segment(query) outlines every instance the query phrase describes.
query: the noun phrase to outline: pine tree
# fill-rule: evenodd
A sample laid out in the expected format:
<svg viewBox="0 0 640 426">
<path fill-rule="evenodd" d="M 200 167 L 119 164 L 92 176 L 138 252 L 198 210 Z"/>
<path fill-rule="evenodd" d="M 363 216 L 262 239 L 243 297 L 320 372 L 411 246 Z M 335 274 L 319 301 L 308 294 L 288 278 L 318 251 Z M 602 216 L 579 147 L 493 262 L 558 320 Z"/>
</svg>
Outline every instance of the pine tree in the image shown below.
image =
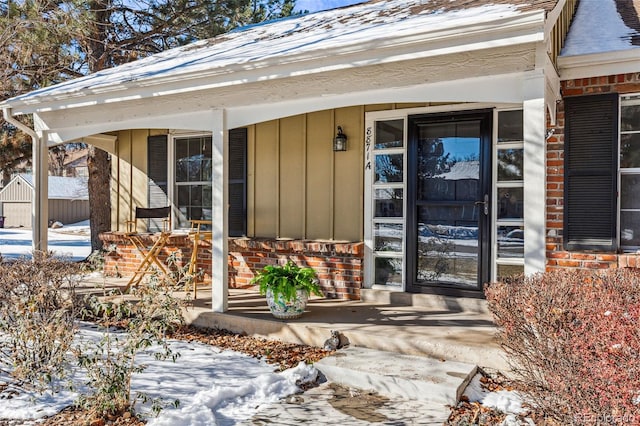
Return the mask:
<svg viewBox="0 0 640 426">
<path fill-rule="evenodd" d="M 47 1 L 28 0 L 18 1 L 0 0 L 0 49 L 9 53 L 0 59 L 1 86 L 0 99 L 6 99 L 12 96 L 88 73 L 92 73 L 200 39 L 213 37 L 239 26 L 291 15 L 296 0 L 151 0 L 132 2 L 128 0 L 69 0 Z M 101 248 L 99 233 L 110 230 L 110 167 L 108 153 L 91 146 L 88 160 L 92 251 Z M 2 133 L 10 141 L 19 133 L 14 130 Z M 11 141 L 12 147 L 18 147 Z"/>
</svg>

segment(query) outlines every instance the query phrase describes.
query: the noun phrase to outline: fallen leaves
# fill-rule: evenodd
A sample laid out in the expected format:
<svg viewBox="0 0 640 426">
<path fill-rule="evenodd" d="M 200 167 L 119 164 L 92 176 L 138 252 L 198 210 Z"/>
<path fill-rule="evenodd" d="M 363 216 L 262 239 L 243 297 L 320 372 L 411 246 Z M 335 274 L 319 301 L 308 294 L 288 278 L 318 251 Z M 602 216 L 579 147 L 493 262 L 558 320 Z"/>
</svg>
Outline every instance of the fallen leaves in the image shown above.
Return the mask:
<svg viewBox="0 0 640 426">
<path fill-rule="evenodd" d="M 176 331 L 171 337 L 179 340 L 194 341 L 247 354 L 254 357 L 263 359 L 268 363 L 278 365 L 280 371 L 296 366 L 302 361 L 308 364 L 313 363 L 333 353 L 324 349 L 307 345 L 287 343 L 244 335 L 220 329 L 209 329 L 187 326 Z"/>
</svg>

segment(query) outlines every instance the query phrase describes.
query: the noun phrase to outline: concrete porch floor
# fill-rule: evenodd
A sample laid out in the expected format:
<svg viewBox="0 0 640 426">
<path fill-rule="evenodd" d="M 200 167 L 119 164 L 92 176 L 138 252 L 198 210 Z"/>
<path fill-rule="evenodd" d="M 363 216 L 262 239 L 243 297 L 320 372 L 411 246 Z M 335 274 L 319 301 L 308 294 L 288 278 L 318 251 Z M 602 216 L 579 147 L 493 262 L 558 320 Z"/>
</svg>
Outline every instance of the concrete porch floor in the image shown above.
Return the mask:
<svg viewBox="0 0 640 426">
<path fill-rule="evenodd" d="M 340 331 L 343 342 L 356 347 L 363 347 L 402 354 L 426 356 L 451 361 L 458 361 L 504 371 L 508 369 L 504 354 L 494 339 L 495 327 L 484 300 L 413 294 L 371 290 L 363 290 L 363 301 L 345 301 L 333 299 L 310 298 L 305 314 L 300 319 L 284 321 L 274 318 L 270 313 L 265 300 L 256 290 L 229 289 L 229 310 L 224 313 L 211 312 L 211 290 L 198 288 L 197 299 L 184 312 L 187 323 L 202 327 L 219 328 L 250 335 L 289 342 L 321 346 L 333 330 Z M 129 278 L 108 278 L 92 277 L 84 280 L 82 286 L 85 292 L 100 288 L 123 290 Z M 187 297 L 185 292 L 177 292 L 178 297 Z"/>
</svg>

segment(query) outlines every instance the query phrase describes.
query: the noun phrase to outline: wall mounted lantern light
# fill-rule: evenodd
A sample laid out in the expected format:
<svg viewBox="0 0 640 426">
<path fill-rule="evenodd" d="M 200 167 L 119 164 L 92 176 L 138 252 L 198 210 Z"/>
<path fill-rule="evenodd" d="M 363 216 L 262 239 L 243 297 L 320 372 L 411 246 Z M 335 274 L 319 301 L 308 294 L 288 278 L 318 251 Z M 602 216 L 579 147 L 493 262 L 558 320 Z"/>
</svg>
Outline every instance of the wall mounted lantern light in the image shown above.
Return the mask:
<svg viewBox="0 0 640 426">
<path fill-rule="evenodd" d="M 333 146 L 333 150 L 336 151 L 346 151 L 347 149 L 347 136 L 344 134 L 341 126 L 337 127 L 338 132 L 335 138 L 334 139 Z"/>
</svg>

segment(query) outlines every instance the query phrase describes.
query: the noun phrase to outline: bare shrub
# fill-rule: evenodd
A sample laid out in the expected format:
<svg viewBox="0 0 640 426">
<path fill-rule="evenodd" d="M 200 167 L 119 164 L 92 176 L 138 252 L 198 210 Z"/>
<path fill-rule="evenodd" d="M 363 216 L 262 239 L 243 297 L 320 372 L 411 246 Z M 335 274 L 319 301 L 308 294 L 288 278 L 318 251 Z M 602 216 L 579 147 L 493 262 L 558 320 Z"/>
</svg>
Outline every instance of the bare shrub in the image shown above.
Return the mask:
<svg viewBox="0 0 640 426">
<path fill-rule="evenodd" d="M 143 372 L 146 367 L 136 362 L 137 355 L 142 351 L 152 348 L 156 359 L 178 358 L 180 354 L 172 352 L 167 341 L 167 335 L 183 324 L 183 320 L 180 301 L 171 295 L 175 288 L 168 282 L 154 277 L 149 284 L 142 285 L 132 290 L 132 298 L 125 298 L 112 294 L 101 297 L 89 296 L 84 314 L 97 322 L 104 335 L 98 345 L 92 342 L 78 345 L 75 350 L 79 365 L 86 370 L 88 386 L 92 390 L 89 394 L 81 396 L 78 405 L 95 416 L 101 418 L 120 415 L 134 408 L 137 400 L 148 401 L 145 394 L 131 395 L 131 378 L 133 374 Z M 152 401 L 152 409 L 157 412 L 162 408 L 162 401 Z"/>
<path fill-rule="evenodd" d="M 31 386 L 42 390 L 64 376 L 67 353 L 71 346 L 76 329 L 74 321 L 80 306 L 75 297 L 75 290 L 80 278 L 78 265 L 74 263 L 39 252 L 35 252 L 32 259 L 24 259 L 0 262 L 0 334 L 3 341 L 0 347 L 0 366 L 16 380 L 19 386 Z"/>
<path fill-rule="evenodd" d="M 492 284 L 485 289 L 490 308 L 499 329 L 498 339 L 508 355 L 519 385 L 530 397 L 533 403 L 547 415 L 564 424 L 640 424 L 640 273 L 627 269 L 603 271 L 554 271 L 529 277 L 519 277 Z"/>
</svg>

